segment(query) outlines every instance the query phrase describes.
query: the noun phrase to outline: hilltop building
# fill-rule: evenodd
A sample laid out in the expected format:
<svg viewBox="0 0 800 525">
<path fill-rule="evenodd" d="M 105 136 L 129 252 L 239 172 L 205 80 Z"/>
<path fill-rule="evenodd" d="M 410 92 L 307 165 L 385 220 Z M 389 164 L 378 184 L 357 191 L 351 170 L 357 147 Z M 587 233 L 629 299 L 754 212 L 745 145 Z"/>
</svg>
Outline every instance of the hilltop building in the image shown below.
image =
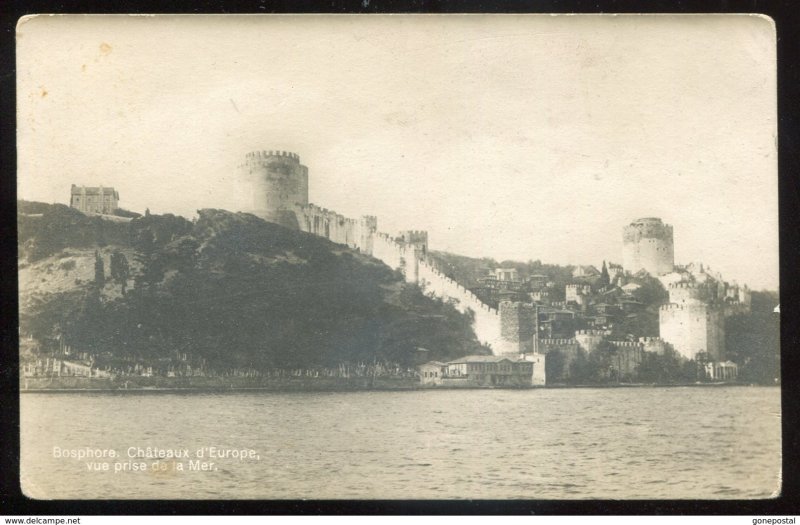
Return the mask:
<svg viewBox="0 0 800 525">
<path fill-rule="evenodd" d="M 624 275 L 624 271 L 622 265 L 614 263 L 609 263 L 607 269 L 609 276 L 609 281 L 612 285 L 618 283 L 619 279 Z"/>
<path fill-rule="evenodd" d="M 308 168 L 300 163 L 299 155 L 284 151 L 258 151 L 247 154 L 245 163 L 240 166 L 245 192 L 250 197 L 249 201 L 243 203 L 243 211 L 249 212 L 266 220 L 296 229 L 299 227 L 293 208 L 298 205 L 303 206 L 308 205 Z"/>
<path fill-rule="evenodd" d="M 119 195 L 113 187 L 104 188 L 103 186 L 94 187 L 80 186 L 73 185 L 71 187 L 70 206 L 84 213 L 109 214 L 113 214 L 118 208 Z"/>
<path fill-rule="evenodd" d="M 623 232 L 623 267 L 625 271 L 634 274 L 643 269 L 653 276 L 659 276 L 673 271 L 674 262 L 673 227 L 662 222 L 660 218 L 641 218 L 624 227 Z"/>
<path fill-rule="evenodd" d="M 516 268 L 498 268 L 494 270 L 494 277 L 497 281 L 509 283 L 514 283 L 519 282 L 519 277 L 518 272 Z"/>
<path fill-rule="evenodd" d="M 601 272 L 595 267 L 591 265 L 587 265 L 585 266 L 579 266 L 575 267 L 572 273 L 572 277 L 577 280 L 584 281 L 588 281 L 593 282 L 600 278 Z"/>
<path fill-rule="evenodd" d="M 565 288 L 565 301 L 568 303 L 572 302 L 580 306 L 584 306 L 588 305 L 588 299 L 591 294 L 591 286 L 582 284 L 567 284 Z"/>
</svg>

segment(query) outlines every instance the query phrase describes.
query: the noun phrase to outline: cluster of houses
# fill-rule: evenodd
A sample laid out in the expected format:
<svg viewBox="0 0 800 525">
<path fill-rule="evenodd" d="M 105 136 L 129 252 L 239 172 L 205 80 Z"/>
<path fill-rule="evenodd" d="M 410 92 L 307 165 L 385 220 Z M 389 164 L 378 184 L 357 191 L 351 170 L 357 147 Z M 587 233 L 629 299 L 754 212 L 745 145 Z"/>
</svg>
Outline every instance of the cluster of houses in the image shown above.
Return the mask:
<svg viewBox="0 0 800 525">
<path fill-rule="evenodd" d="M 578 329 L 610 329 L 615 323 L 627 318 L 636 318 L 646 305 L 637 299 L 636 292 L 642 286 L 636 282 L 636 276 L 625 276 L 621 266 L 613 263 L 606 266 L 607 280 L 601 283 L 604 274 L 593 266 L 579 266 L 573 269 L 571 282 L 560 287 L 546 275 L 536 274 L 521 278 L 516 268 L 505 267 L 489 270 L 487 276 L 477 279 L 477 286 L 471 289 L 482 299 L 490 304 L 507 301 L 531 303 L 537 307 L 539 337 L 548 339 L 571 338 Z"/>
</svg>

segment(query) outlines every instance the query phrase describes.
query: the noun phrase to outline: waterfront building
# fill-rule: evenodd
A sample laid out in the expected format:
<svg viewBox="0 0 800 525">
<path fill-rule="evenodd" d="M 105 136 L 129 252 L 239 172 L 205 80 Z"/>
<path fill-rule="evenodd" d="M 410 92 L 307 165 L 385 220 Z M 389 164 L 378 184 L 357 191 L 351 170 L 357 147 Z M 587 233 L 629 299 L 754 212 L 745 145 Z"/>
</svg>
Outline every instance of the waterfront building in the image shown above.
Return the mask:
<svg viewBox="0 0 800 525">
<path fill-rule="evenodd" d="M 418 371 L 421 385 L 441 385 L 447 371 L 448 364 L 437 361 L 431 361 L 418 366 Z"/>
<path fill-rule="evenodd" d="M 543 359 L 538 363 L 534 360 L 512 356 L 471 355 L 462 357 L 445 363 L 434 361 L 421 365 L 418 369 L 420 376 L 420 383 L 424 385 L 439 385 L 449 387 L 462 387 L 466 388 L 487 387 L 529 387 L 534 385 L 534 372 L 537 366 L 541 368 L 540 375 L 543 374 L 544 363 Z M 541 377 L 536 383 L 543 384 L 545 379 Z"/>
<path fill-rule="evenodd" d="M 708 379 L 716 381 L 735 381 L 738 376 L 738 367 L 735 363 L 730 361 L 716 362 L 712 362 L 705 363 L 704 370 L 705 374 Z"/>
</svg>

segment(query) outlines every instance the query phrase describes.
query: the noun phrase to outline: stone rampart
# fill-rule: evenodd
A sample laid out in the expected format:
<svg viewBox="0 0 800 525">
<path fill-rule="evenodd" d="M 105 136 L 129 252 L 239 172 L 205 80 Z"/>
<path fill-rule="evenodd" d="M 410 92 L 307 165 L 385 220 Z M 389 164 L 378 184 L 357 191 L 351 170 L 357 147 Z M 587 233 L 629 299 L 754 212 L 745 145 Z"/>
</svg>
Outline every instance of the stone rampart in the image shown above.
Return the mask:
<svg viewBox="0 0 800 525">
<path fill-rule="evenodd" d="M 441 272 L 427 262 L 420 260 L 418 264 L 418 283 L 424 291 L 429 292 L 442 299 L 452 301 L 456 308 L 462 312 L 470 311 L 474 316 L 474 330 L 480 342 L 491 346 L 496 355 L 501 353 L 500 318 L 498 311 L 481 302 L 475 294 Z"/>
<path fill-rule="evenodd" d="M 239 168 L 243 173 L 236 192 L 243 191 L 244 211 L 249 211 L 269 221 L 316 235 L 371 255 L 393 269 L 399 269 L 407 282 L 417 284 L 427 292 L 452 303 L 461 312 L 471 312 L 474 317 L 474 330 L 480 342 L 491 346 L 497 354 L 500 347 L 500 318 L 498 312 L 482 302 L 476 295 L 442 273 L 426 260 L 428 232 L 417 230 L 406 230 L 396 239 L 377 231 L 377 219 L 373 216 L 365 216 L 358 219 L 349 218 L 330 210 L 308 203 L 308 168 L 300 164 L 299 154 L 284 151 L 264 150 L 248 153 L 243 164 Z"/>
<path fill-rule="evenodd" d="M 608 341 L 616 351 L 611 357 L 611 364 L 618 373 L 620 379 L 625 378 L 630 378 L 636 375 L 638 367 L 642 361 L 644 350 L 644 344 L 640 342 L 624 341 Z"/>
<path fill-rule="evenodd" d="M 668 289 L 670 303 L 680 304 L 708 302 L 712 300 L 714 295 L 709 287 L 705 285 L 699 285 L 693 282 L 676 282 L 669 284 Z"/>
<path fill-rule="evenodd" d="M 643 346 L 644 351 L 652 353 L 659 355 L 663 355 L 666 350 L 666 342 L 659 337 L 640 337 L 639 341 Z"/>
<path fill-rule="evenodd" d="M 603 341 L 609 336 L 611 332 L 606 330 L 590 329 L 585 330 L 577 330 L 575 334 L 575 338 L 582 349 L 588 354 L 592 353 L 600 344 Z"/>
<path fill-rule="evenodd" d="M 580 350 L 580 346 L 575 338 L 567 339 L 556 338 L 554 339 L 540 339 L 538 342 L 538 350 L 540 354 L 546 354 L 548 361 L 552 352 L 558 352 L 563 358 L 562 366 L 560 368 L 560 377 L 547 377 L 548 381 L 557 383 L 565 380 L 570 377 L 571 368 L 578 356 Z"/>
<path fill-rule="evenodd" d="M 538 340 L 539 349 L 539 353 L 542 353 L 546 354 L 554 350 L 560 350 L 570 352 L 577 351 L 579 345 L 577 340 L 573 338 L 546 338 Z"/>
<path fill-rule="evenodd" d="M 462 313 L 471 312 L 474 317 L 473 328 L 479 341 L 492 347 L 495 354 L 500 354 L 500 318 L 497 310 L 483 303 L 475 294 L 441 272 L 421 257 L 421 253 L 415 246 L 402 243 L 384 233 L 376 232 L 372 240 L 373 245 L 372 256 L 392 268 L 401 270 L 407 282 L 418 284 L 425 293 L 431 293 L 436 297 L 450 302 Z"/>
<path fill-rule="evenodd" d="M 372 254 L 372 237 L 378 222 L 374 217 L 368 216 L 357 219 L 348 218 L 333 211 L 311 204 L 304 206 L 296 206 L 295 211 L 300 230 L 316 235 L 361 251 L 368 254 Z"/>
</svg>

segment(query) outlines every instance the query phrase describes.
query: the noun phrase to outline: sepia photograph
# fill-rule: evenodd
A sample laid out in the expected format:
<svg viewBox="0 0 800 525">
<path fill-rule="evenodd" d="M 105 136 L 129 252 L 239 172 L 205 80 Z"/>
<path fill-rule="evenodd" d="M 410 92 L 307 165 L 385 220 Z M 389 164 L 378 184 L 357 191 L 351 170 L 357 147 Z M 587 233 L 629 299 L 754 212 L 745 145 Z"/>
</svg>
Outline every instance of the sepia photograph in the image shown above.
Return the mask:
<svg viewBox="0 0 800 525">
<path fill-rule="evenodd" d="M 762 500 L 782 495 L 776 28 L 765 15 L 450 15 L 27 15 L 16 29 L 20 485 L 27 498 L 46 500 Z"/>
</svg>

